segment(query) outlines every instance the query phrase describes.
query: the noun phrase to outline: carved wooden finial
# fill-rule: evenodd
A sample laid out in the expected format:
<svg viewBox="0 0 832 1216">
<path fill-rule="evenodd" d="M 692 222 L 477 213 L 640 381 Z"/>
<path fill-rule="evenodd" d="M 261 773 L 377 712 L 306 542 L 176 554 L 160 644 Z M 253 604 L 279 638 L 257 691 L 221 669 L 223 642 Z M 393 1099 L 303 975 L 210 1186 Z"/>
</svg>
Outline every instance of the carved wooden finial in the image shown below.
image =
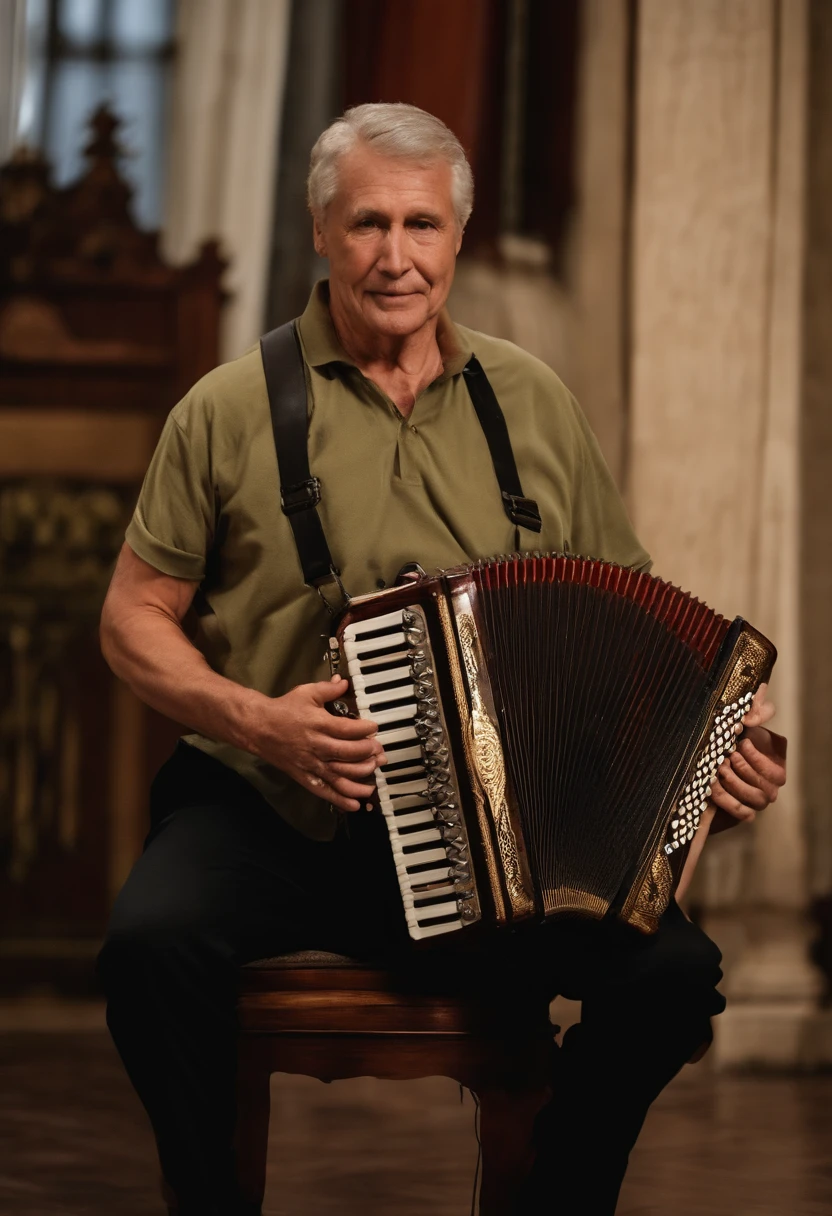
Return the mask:
<svg viewBox="0 0 832 1216">
<path fill-rule="evenodd" d="M 89 120 L 91 138 L 84 150 L 85 156 L 92 160 L 106 160 L 113 161 L 124 154 L 125 150 L 117 137 L 117 133 L 123 124 L 121 119 L 110 108 L 106 101 L 96 109 Z"/>
</svg>

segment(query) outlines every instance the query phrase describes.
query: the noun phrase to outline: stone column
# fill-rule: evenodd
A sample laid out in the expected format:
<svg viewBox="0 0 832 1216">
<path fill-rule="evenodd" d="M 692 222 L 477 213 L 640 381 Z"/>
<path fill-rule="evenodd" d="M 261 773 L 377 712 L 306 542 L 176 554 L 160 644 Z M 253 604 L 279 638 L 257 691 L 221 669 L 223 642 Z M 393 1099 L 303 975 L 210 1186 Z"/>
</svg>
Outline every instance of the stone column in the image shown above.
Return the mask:
<svg viewBox="0 0 832 1216">
<path fill-rule="evenodd" d="M 583 0 L 581 11 L 577 107 L 576 165 L 577 203 L 569 264 L 572 346 L 569 386 L 580 401 L 619 487 L 625 486 L 627 471 L 627 271 L 629 255 L 631 120 L 631 19 L 627 0 Z"/>
<path fill-rule="evenodd" d="M 739 828 L 707 848 L 697 891 L 715 935 L 726 948 L 730 1010 L 718 1021 L 717 1062 L 805 1064 L 832 1047 L 820 1042 L 816 1004 L 820 981 L 808 961 L 804 912 L 807 897 L 801 742 L 799 459 L 802 379 L 807 4 L 805 0 L 641 0 L 638 11 L 633 219 L 629 498 L 637 530 L 654 557 L 656 572 L 693 591 L 726 614 L 745 615 L 776 641 L 780 654 L 772 690 L 780 707 L 777 725 L 790 739 L 790 781 L 783 798 L 751 829 Z"/>
</svg>

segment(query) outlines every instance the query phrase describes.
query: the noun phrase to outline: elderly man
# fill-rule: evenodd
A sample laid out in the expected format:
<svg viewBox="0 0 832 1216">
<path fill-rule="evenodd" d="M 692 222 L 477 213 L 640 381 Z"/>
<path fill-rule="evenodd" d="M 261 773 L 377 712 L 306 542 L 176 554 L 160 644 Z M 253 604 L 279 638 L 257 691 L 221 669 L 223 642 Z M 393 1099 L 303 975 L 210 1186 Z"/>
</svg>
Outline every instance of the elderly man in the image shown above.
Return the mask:
<svg viewBox="0 0 832 1216">
<path fill-rule="evenodd" d="M 164 1172 L 183 1216 L 230 1216 L 245 1212 L 234 1177 L 235 977 L 240 963 L 308 946 L 364 955 L 409 948 L 384 823 L 360 811 L 372 791 L 372 774 L 386 762 L 373 723 L 331 715 L 325 706 L 345 692 L 346 682 L 325 678 L 320 654 L 330 618 L 317 592 L 305 584 L 289 517 L 283 512 L 261 351 L 254 349 L 205 377 L 172 411 L 151 464 L 102 615 L 102 645 L 110 665 L 147 703 L 193 728 L 154 780 L 149 841 L 117 901 L 100 961 L 112 1034 L 153 1125 Z M 519 548 L 583 552 L 642 569 L 647 563 L 581 411 L 552 371 L 511 344 L 454 325 L 444 310 L 474 192 L 470 170 L 458 141 L 438 119 L 407 105 L 369 105 L 351 110 L 324 132 L 313 149 L 308 191 L 317 251 L 329 259 L 330 280 L 318 284 L 298 325 L 308 396 L 308 448 L 311 469 L 324 488 L 318 516 L 344 585 L 355 595 L 383 587 L 407 561 L 432 570 Z M 673 904 L 655 937 L 646 939 L 615 923 L 546 926 L 539 931 L 535 964 L 550 990 L 583 998 L 584 1020 L 566 1036 L 552 1105 L 539 1120 L 539 1157 L 522 1202 L 524 1212 L 612 1213 L 629 1154 L 650 1102 L 708 1035 L 709 1017 L 721 1011 L 719 951 Z M 523 488 L 539 505 L 543 528 L 538 536 L 507 516 L 486 440 L 461 373 L 475 353 L 502 407 Z M 784 772 L 762 723 L 772 709 L 756 705 L 743 744 L 711 795 L 729 817 L 748 818 L 774 798 Z"/>
</svg>

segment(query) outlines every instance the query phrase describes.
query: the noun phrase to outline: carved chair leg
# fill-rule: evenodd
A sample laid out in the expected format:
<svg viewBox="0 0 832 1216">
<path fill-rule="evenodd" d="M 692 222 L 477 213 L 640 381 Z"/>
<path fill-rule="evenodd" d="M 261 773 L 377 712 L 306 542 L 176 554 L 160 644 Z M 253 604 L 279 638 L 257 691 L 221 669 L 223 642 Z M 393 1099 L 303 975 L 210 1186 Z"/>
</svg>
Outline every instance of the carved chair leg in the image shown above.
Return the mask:
<svg viewBox="0 0 832 1216">
<path fill-rule="evenodd" d="M 270 1073 L 257 1065 L 256 1060 L 248 1060 L 243 1056 L 239 1061 L 237 1089 L 237 1117 L 235 1135 L 235 1148 L 237 1172 L 241 1192 L 247 1202 L 258 1206 L 262 1205 L 265 1192 L 269 1121 L 270 1115 Z"/>
<path fill-rule="evenodd" d="M 482 1146 L 482 1180 L 479 1210 L 480 1216 L 513 1216 L 516 1191 L 530 1170 L 534 1156 L 532 1134 L 536 1116 L 551 1096 L 552 1091 L 548 1085 L 529 1090 L 515 1091 L 500 1089 L 485 1089 L 478 1092 L 480 1107 L 480 1131 Z"/>
</svg>

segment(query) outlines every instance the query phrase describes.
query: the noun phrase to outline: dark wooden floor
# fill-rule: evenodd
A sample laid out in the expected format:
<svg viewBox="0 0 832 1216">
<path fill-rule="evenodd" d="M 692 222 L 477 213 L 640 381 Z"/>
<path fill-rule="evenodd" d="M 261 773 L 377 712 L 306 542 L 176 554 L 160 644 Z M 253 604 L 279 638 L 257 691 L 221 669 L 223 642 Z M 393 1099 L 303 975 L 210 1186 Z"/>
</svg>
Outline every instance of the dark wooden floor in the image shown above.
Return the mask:
<svg viewBox="0 0 832 1216">
<path fill-rule="evenodd" d="M 468 1216 L 476 1151 L 471 1098 L 460 1105 L 458 1088 L 442 1078 L 396 1085 L 363 1079 L 327 1086 L 311 1080 L 281 1076 L 273 1080 L 273 1109 L 267 1216 L 322 1216 L 356 1214 L 363 1216 Z M 827 1216 L 832 1212 L 832 1078 L 714 1078 L 701 1066 L 687 1069 L 655 1106 L 634 1158 L 619 1209 L 620 1216 Z M 159 1211 L 152 1140 L 111 1045 L 103 1033 L 0 1034 L 0 1211 L 5 1216 L 151 1216 Z"/>
</svg>

